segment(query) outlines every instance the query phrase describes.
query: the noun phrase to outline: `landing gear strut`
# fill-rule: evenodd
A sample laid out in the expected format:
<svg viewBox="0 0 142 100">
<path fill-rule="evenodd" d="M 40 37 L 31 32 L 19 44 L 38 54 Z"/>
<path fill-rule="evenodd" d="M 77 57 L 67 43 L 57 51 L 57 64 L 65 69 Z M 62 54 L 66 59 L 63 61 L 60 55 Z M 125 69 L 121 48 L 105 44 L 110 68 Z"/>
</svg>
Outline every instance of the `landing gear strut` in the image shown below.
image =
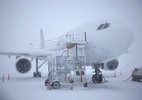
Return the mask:
<svg viewBox="0 0 142 100">
<path fill-rule="evenodd" d="M 46 61 L 46 60 L 39 66 L 38 67 L 38 62 L 39 58 L 36 58 L 36 72 L 33 72 L 33 77 L 41 77 L 41 71 L 40 73 L 39 69 Z"/>
<path fill-rule="evenodd" d="M 95 72 L 95 73 L 92 77 L 93 84 L 94 83 L 102 83 L 103 79 L 103 77 L 102 73 L 99 68 L 100 68 L 100 64 L 94 64 Z"/>
</svg>

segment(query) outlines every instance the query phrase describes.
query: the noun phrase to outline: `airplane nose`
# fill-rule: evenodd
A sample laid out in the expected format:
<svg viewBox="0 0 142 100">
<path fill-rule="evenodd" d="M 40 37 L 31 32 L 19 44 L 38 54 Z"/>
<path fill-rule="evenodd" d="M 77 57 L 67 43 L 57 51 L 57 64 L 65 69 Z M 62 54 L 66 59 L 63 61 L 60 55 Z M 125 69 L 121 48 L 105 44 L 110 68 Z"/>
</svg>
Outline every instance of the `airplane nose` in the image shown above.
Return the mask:
<svg viewBox="0 0 142 100">
<path fill-rule="evenodd" d="M 134 39 L 134 35 L 132 31 L 125 27 L 121 28 L 123 27 L 119 28 L 121 27 L 117 28 L 113 33 L 117 33 L 113 35 L 114 37 L 114 38 L 111 44 L 113 48 L 113 49 L 112 53 L 116 56 L 118 56 L 128 49 L 132 43 Z"/>
<path fill-rule="evenodd" d="M 126 28 L 122 28 L 124 29 L 120 29 L 118 33 L 118 38 L 119 36 L 120 42 L 121 44 L 126 46 L 128 48 L 132 43 L 134 39 L 134 35 L 132 31 Z"/>
<path fill-rule="evenodd" d="M 134 35 L 132 31 L 128 28 L 126 26 L 123 22 L 116 20 L 111 21 L 113 22 L 109 22 L 111 23 L 110 26 L 111 32 L 109 33 L 111 37 L 112 35 L 114 43 L 115 43 L 117 44 L 113 47 L 118 46 L 120 47 L 118 48 L 122 47 L 122 49 L 128 48 L 132 43 L 134 39 Z"/>
</svg>

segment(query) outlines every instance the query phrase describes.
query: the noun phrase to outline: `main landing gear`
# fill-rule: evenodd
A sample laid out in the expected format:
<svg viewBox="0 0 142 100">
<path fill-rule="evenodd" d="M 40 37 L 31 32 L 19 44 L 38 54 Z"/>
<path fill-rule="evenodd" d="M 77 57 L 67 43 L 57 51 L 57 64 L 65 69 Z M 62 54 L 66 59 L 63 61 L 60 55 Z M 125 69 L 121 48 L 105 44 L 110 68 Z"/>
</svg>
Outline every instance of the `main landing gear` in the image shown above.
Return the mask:
<svg viewBox="0 0 142 100">
<path fill-rule="evenodd" d="M 40 73 L 39 69 L 46 61 L 46 60 L 40 65 L 38 67 L 38 62 L 39 58 L 36 58 L 36 70 L 37 71 L 33 72 L 33 77 L 41 77 L 41 71 Z"/>
</svg>

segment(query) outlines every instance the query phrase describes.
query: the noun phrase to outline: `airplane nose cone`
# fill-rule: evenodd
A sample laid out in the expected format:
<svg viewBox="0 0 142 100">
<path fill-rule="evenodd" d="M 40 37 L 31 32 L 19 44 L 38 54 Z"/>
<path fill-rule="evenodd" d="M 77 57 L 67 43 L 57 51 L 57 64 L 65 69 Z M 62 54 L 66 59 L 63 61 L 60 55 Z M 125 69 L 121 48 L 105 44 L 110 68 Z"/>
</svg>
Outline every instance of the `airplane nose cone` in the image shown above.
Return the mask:
<svg viewBox="0 0 142 100">
<path fill-rule="evenodd" d="M 134 39 L 134 35 L 132 31 L 126 28 L 122 28 L 124 29 L 120 29 L 118 33 L 118 37 L 120 38 L 120 45 L 123 45 L 127 48 L 131 45 Z"/>
<path fill-rule="evenodd" d="M 122 47 L 122 49 L 128 48 L 132 43 L 134 39 L 134 35 L 132 31 L 128 28 L 126 26 L 123 22 L 117 20 L 113 20 L 110 26 L 111 30 L 111 33 L 110 33 L 112 36 L 113 37 L 115 38 L 113 39 L 115 43 L 116 41 L 116 46 L 118 46 Z"/>
<path fill-rule="evenodd" d="M 113 41 L 111 41 L 111 42 L 112 51 L 111 49 L 112 57 L 115 57 L 120 55 L 128 49 L 132 43 L 134 39 L 134 35 L 132 31 L 125 27 L 120 27 L 116 28 L 117 29 L 113 32 L 111 33 L 117 33 L 113 35 L 114 37 Z"/>
</svg>

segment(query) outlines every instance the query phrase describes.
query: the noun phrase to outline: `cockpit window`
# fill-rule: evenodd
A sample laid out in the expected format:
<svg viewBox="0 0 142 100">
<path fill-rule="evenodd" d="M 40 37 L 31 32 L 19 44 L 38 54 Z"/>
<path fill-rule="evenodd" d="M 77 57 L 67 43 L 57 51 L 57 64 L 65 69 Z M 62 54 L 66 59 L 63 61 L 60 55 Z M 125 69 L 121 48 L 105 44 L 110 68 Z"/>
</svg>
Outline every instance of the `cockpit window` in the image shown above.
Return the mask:
<svg viewBox="0 0 142 100">
<path fill-rule="evenodd" d="M 109 27 L 109 24 L 107 23 L 106 22 L 103 28 L 104 29 Z"/>
<path fill-rule="evenodd" d="M 108 28 L 110 25 L 110 23 L 104 23 L 106 24 L 102 24 L 98 26 L 97 30 L 100 30 Z"/>
<path fill-rule="evenodd" d="M 104 24 L 101 24 L 97 29 L 97 30 L 101 30 L 103 28 Z"/>
</svg>

